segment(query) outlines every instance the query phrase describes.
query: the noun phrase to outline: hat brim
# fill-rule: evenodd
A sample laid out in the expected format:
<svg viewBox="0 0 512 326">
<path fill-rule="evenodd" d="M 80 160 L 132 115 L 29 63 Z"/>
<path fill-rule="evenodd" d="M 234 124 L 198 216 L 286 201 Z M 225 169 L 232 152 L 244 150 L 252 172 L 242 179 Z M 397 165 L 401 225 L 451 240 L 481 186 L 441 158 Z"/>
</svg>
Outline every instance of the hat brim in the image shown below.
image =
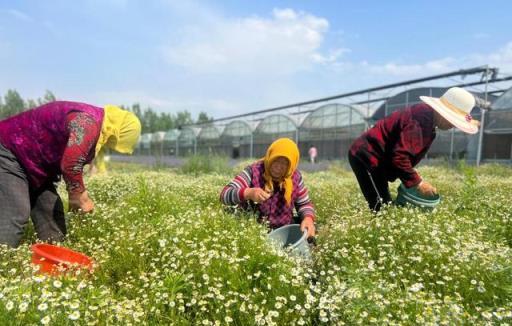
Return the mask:
<svg viewBox="0 0 512 326">
<path fill-rule="evenodd" d="M 455 127 L 460 130 L 466 133 L 471 134 L 476 134 L 478 131 L 477 121 L 476 123 L 468 122 L 462 115 L 455 112 L 446 106 L 437 98 L 425 96 L 420 96 L 420 99 L 431 107 Z"/>
</svg>

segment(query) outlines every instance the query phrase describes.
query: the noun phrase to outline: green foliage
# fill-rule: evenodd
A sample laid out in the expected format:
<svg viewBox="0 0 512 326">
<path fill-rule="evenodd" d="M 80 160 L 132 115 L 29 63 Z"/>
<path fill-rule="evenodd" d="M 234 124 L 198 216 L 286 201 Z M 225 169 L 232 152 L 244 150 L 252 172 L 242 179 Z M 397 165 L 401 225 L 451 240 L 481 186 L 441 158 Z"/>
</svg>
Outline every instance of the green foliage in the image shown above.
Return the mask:
<svg viewBox="0 0 512 326">
<path fill-rule="evenodd" d="M 17 91 L 13 90 L 8 90 L 4 98 L 4 103 L 1 107 L 0 114 L 0 118 L 5 118 L 19 113 L 25 110 L 25 104 L 23 100 Z"/>
<path fill-rule="evenodd" d="M 175 124 L 178 128 L 179 127 L 189 124 L 192 124 L 193 122 L 191 115 L 188 111 L 181 111 L 176 113 Z"/>
<path fill-rule="evenodd" d="M 239 160 L 235 165 L 232 169 L 231 175 L 236 175 L 239 173 L 248 166 L 258 160 L 259 159 L 253 158 L 245 158 L 247 159 Z"/>
<path fill-rule="evenodd" d="M 4 98 L 4 102 L 0 96 L 0 119 L 6 118 L 10 116 L 14 115 L 43 104 L 51 102 L 56 100 L 56 99 L 53 93 L 47 90 L 43 98 L 39 98 L 36 100 L 29 99 L 25 102 L 16 90 L 8 90 Z"/>
<path fill-rule="evenodd" d="M 206 113 L 200 112 L 195 122 L 190 112 L 186 111 L 179 111 L 174 114 L 163 112 L 158 113 L 149 107 L 143 110 L 141 108 L 140 104 L 136 103 L 130 107 L 122 106 L 123 108 L 132 112 L 140 119 L 142 126 L 142 133 L 151 133 L 159 131 L 166 131 L 172 129 L 176 129 L 182 126 L 197 123 L 203 123 L 213 120 Z"/>
<path fill-rule="evenodd" d="M 191 113 L 187 111 L 180 111 L 175 114 L 164 112 L 157 113 L 151 108 L 141 109 L 141 105 L 137 103 L 130 106 L 125 106 L 121 105 L 122 108 L 131 111 L 140 119 L 143 133 L 150 133 L 158 131 L 165 131 L 194 123 Z M 32 108 L 57 100 L 55 96 L 51 91 L 47 90 L 44 96 L 35 100 L 29 99 L 25 101 L 16 90 L 8 90 L 2 102 L 2 98 L 0 95 L 0 119 L 6 118 Z M 195 123 L 204 123 L 213 120 L 204 112 L 200 112 Z"/>
<path fill-rule="evenodd" d="M 209 115 L 205 112 L 200 112 L 198 116 L 197 122 L 198 124 L 202 124 L 210 122 L 214 119 L 213 118 L 208 116 Z"/>
<path fill-rule="evenodd" d="M 136 103 L 130 107 L 122 106 L 123 108 L 132 112 L 140 119 L 143 133 L 151 133 L 159 131 L 166 131 L 172 129 L 176 129 L 184 125 L 193 124 L 194 122 L 190 112 L 186 111 L 179 111 L 175 114 L 163 112 L 158 113 L 149 107 L 143 110 L 141 109 L 140 104 Z M 201 122 L 205 118 L 201 111 L 196 122 Z"/>
<path fill-rule="evenodd" d="M 212 173 L 225 173 L 231 170 L 228 164 L 228 159 L 224 156 L 211 156 L 195 155 L 187 158 L 181 169 L 182 173 L 191 174 L 197 176 L 201 174 Z"/>
<path fill-rule="evenodd" d="M 392 206 L 375 215 L 368 210 L 353 175 L 342 169 L 303 175 L 317 210 L 319 231 L 313 262 L 307 263 L 275 250 L 265 239 L 267 230 L 247 214 L 247 218 L 226 214 L 218 199 L 219 192 L 232 176 L 231 170 L 223 174 L 177 174 L 173 172 L 139 170 L 121 165 L 123 172 L 89 178 L 87 184 L 97 210 L 89 215 L 70 214 L 68 219 L 69 235 L 64 245 L 90 255 L 97 264 L 94 274 L 62 277 L 40 276 L 31 265 L 29 242 L 16 250 L 0 247 L 0 323 L 25 325 L 47 323 L 54 325 L 89 324 L 112 325 L 213 325 L 217 324 L 250 325 L 390 325 L 473 325 L 510 324 L 512 320 L 512 252 L 511 245 L 512 169 L 423 167 L 419 173 L 437 187 L 442 196 L 442 203 L 432 212 Z"/>
</svg>

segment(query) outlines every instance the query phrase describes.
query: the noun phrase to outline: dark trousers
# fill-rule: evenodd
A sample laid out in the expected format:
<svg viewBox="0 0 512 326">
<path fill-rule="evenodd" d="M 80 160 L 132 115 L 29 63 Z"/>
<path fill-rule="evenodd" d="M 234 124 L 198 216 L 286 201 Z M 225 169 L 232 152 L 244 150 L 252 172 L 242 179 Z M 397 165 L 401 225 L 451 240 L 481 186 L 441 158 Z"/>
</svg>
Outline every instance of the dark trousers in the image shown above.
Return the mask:
<svg viewBox="0 0 512 326">
<path fill-rule="evenodd" d="M 31 216 L 38 238 L 44 241 L 62 241 L 66 233 L 65 215 L 62 201 L 57 192 L 54 184 L 50 183 L 38 189 L 31 189 L 26 174 L 19 164 L 15 156 L 0 144 L 0 243 L 15 247 L 19 245 L 23 236 L 24 230 Z"/>
<path fill-rule="evenodd" d="M 376 212 L 380 210 L 382 204 L 387 204 L 392 201 L 389 189 L 388 182 L 384 173 L 378 170 L 370 171 L 360 159 L 350 153 L 349 152 L 348 157 L 350 165 L 358 181 L 361 190 L 368 203 L 370 209 Z"/>
</svg>

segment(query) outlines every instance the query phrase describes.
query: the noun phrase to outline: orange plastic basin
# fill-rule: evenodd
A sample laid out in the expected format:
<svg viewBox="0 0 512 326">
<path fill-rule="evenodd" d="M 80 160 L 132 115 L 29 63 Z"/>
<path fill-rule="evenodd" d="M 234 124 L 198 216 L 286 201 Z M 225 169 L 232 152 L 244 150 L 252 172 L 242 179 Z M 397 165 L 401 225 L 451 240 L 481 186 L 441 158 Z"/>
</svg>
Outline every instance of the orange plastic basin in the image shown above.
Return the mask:
<svg viewBox="0 0 512 326">
<path fill-rule="evenodd" d="M 32 247 L 32 263 L 35 264 L 40 265 L 40 272 L 57 275 L 60 274 L 64 274 L 71 271 L 79 269 L 86 269 L 92 272 L 93 266 L 93 262 L 91 258 L 83 254 L 64 247 L 61 247 L 49 244 L 34 244 Z"/>
</svg>

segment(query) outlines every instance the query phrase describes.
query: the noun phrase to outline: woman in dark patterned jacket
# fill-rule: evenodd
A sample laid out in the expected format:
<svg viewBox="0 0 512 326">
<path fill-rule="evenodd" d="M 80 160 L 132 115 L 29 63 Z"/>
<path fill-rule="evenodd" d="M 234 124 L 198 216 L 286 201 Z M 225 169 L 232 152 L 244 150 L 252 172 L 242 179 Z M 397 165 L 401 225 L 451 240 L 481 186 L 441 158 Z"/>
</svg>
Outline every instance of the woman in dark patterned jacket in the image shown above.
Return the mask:
<svg viewBox="0 0 512 326">
<path fill-rule="evenodd" d="M 59 101 L 55 101 L 0 121 L 0 227 L 0 242 L 16 248 L 19 244 L 30 215 L 34 224 L 39 239 L 46 241 L 62 241 L 66 233 L 63 205 L 54 184 L 62 176 L 66 184 L 69 198 L 69 209 L 90 212 L 95 208 L 93 202 L 89 197 L 83 182 L 82 174 L 84 165 L 90 163 L 103 147 L 109 148 L 122 153 L 131 153 L 139 137 L 141 129 L 140 122 L 134 114 L 111 105 L 102 108 L 82 103 Z"/>
<path fill-rule="evenodd" d="M 271 144 L 264 158 L 259 160 L 247 167 L 228 184 L 223 189 L 220 195 L 221 202 L 226 205 L 237 205 L 247 210 L 256 209 L 262 221 L 266 221 L 272 229 L 293 223 L 293 209 L 295 209 L 301 222 L 301 231 L 308 230 L 308 237 L 313 237 L 315 233 L 315 211 L 300 173 L 297 169 L 300 156 L 298 147 L 291 139 L 281 138 Z"/>
<path fill-rule="evenodd" d="M 423 102 L 401 111 L 397 111 L 377 122 L 375 126 L 367 131 L 354 141 L 349 151 L 348 159 L 371 210 L 379 211 L 382 204 L 391 203 L 391 199 L 388 183 L 399 178 L 406 188 L 416 187 L 419 193 L 425 196 L 431 196 L 437 193 L 437 189 L 429 183 L 423 180 L 414 168 L 423 158 L 429 149 L 436 135 L 435 129 L 448 130 L 455 127 L 466 133 L 475 134 L 478 130 L 479 122 L 473 119 L 470 114 L 475 104 L 475 99 L 472 94 L 461 88 L 452 87 L 440 98 L 419 96 Z"/>
</svg>

